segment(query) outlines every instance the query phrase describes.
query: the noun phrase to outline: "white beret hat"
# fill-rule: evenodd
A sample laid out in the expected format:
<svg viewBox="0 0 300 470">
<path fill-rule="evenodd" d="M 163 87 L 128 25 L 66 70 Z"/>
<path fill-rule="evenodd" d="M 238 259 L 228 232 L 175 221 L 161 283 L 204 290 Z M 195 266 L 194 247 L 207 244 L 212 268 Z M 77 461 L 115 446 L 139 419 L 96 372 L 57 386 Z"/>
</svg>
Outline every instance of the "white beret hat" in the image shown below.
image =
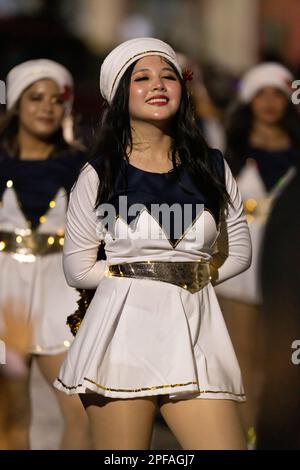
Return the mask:
<svg viewBox="0 0 300 470">
<path fill-rule="evenodd" d="M 65 102 L 66 112 L 70 114 L 73 101 L 73 78 L 69 71 L 62 65 L 54 61 L 46 59 L 38 59 L 24 62 L 11 69 L 7 76 L 6 86 L 7 90 L 7 108 L 8 110 L 12 108 L 21 96 L 24 90 L 37 81 L 46 78 L 51 79 L 57 83 L 61 91 L 65 96 Z"/>
<path fill-rule="evenodd" d="M 269 62 L 271 63 L 262 63 L 250 69 L 243 77 L 240 82 L 238 96 L 241 102 L 245 103 L 249 103 L 259 90 L 265 87 L 270 86 L 280 89 L 288 96 L 291 94 L 291 85 L 293 77 L 290 71 L 285 67 L 277 63 Z"/>
<path fill-rule="evenodd" d="M 161 56 L 171 62 L 181 76 L 182 74 L 181 68 L 177 60 L 175 51 L 166 43 L 158 39 L 149 37 L 144 37 L 142 38 L 135 38 L 122 43 L 110 52 L 103 62 L 100 71 L 100 89 L 102 96 L 106 99 L 108 103 L 111 103 L 119 84 L 120 80 L 130 65 L 145 56 L 157 55 Z"/>
</svg>

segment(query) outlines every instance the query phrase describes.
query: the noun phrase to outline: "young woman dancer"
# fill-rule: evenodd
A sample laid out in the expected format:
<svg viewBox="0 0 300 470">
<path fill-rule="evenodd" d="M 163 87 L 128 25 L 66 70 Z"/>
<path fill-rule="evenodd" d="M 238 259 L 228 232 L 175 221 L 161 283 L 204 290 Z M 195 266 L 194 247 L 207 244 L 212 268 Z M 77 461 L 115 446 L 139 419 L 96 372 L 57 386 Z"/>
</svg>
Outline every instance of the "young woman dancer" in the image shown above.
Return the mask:
<svg viewBox="0 0 300 470">
<path fill-rule="evenodd" d="M 251 249 L 247 224 L 243 215 L 242 202 L 234 180 L 220 152 L 209 149 L 200 134 L 192 114 L 182 74 L 174 50 L 167 44 L 155 38 L 138 38 L 123 43 L 111 52 L 102 65 L 100 79 L 101 93 L 108 103 L 95 156 L 82 172 L 71 194 L 64 255 L 64 269 L 69 284 L 81 288 L 97 288 L 95 294 L 56 381 L 57 388 L 68 394 L 80 394 L 90 420 L 94 447 L 98 449 L 147 449 L 150 445 L 153 424 L 157 407 L 184 449 L 245 449 L 245 441 L 236 404 L 245 400 L 239 367 L 212 285 L 237 274 L 249 266 Z M 107 260 L 97 260 L 97 252 L 100 240 L 104 240 Z"/>
<path fill-rule="evenodd" d="M 30 357 L 34 355 L 44 377 L 51 386 L 72 339 L 65 322 L 66 313 L 71 312 L 76 305 L 77 293 L 67 285 L 62 271 L 62 251 L 67 204 L 67 194 L 74 182 L 85 157 L 83 153 L 70 146 L 63 137 L 63 122 L 71 111 L 73 96 L 73 80 L 67 69 L 58 63 L 44 59 L 28 61 L 14 67 L 9 73 L 7 79 L 7 112 L 0 123 L 0 273 L 1 279 L 0 302 L 0 317 L 2 333 L 5 337 L 5 318 L 18 317 L 32 325 L 32 341 Z M 7 431 L 12 437 L 11 447 L 28 448 L 29 403 L 28 373 L 17 380 L 7 378 L 11 390 L 12 404 L 8 418 Z M 76 396 L 68 399 L 54 389 L 65 423 L 61 448 L 86 448 L 88 423 L 80 401 Z"/>
<path fill-rule="evenodd" d="M 238 103 L 229 119 L 227 135 L 227 159 L 235 177 L 242 195 L 249 225 L 253 248 L 252 264 L 249 270 L 217 287 L 217 292 L 228 328 L 235 348 L 242 372 L 247 398 L 247 402 L 241 411 L 244 425 L 248 432 L 249 441 L 253 443 L 255 426 L 259 403 L 259 397 L 262 380 L 261 365 L 261 337 L 260 318 L 263 311 L 260 276 L 260 263 L 262 247 L 262 238 L 272 203 L 294 173 L 300 147 L 300 116 L 291 100 L 291 90 L 292 74 L 282 65 L 275 63 L 262 63 L 249 70 L 242 79 L 239 88 Z"/>
</svg>

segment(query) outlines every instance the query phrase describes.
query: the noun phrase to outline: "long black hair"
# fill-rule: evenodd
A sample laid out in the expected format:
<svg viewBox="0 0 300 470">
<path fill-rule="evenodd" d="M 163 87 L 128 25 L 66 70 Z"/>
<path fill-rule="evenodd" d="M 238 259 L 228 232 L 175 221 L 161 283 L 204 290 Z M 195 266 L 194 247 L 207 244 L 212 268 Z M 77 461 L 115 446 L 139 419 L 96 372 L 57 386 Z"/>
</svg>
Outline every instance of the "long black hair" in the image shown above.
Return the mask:
<svg viewBox="0 0 300 470">
<path fill-rule="evenodd" d="M 224 178 L 224 172 L 220 170 L 220 165 L 216 157 L 216 153 L 211 151 L 205 141 L 197 125 L 192 107 L 186 88 L 185 83 L 171 63 L 170 63 L 180 82 L 182 90 L 181 103 L 176 115 L 173 119 L 171 133 L 172 140 L 171 153 L 175 174 L 179 179 L 177 155 L 180 159 L 180 165 L 187 168 L 196 183 L 208 192 L 216 196 L 220 207 L 231 201 L 226 189 Z M 123 76 L 110 106 L 106 105 L 102 118 L 99 131 L 99 136 L 92 151 L 90 160 L 97 172 L 100 180 L 96 203 L 96 207 L 112 198 L 114 194 L 114 183 L 123 160 L 128 160 L 127 150 L 132 148 L 132 139 L 129 113 L 128 108 L 130 79 L 136 61 L 126 71 Z"/>
<path fill-rule="evenodd" d="M 250 135 L 253 129 L 254 119 L 253 113 L 251 108 L 251 104 L 238 104 L 236 103 L 229 112 L 226 132 L 227 138 L 227 147 L 225 153 L 226 158 L 229 163 L 234 176 L 238 175 L 238 174 L 245 164 L 247 157 L 247 150 L 249 145 Z M 284 131 L 286 132 L 290 139 L 292 147 L 300 151 L 300 115 L 295 106 L 290 102 L 288 102 L 285 112 L 279 124 Z"/>
</svg>

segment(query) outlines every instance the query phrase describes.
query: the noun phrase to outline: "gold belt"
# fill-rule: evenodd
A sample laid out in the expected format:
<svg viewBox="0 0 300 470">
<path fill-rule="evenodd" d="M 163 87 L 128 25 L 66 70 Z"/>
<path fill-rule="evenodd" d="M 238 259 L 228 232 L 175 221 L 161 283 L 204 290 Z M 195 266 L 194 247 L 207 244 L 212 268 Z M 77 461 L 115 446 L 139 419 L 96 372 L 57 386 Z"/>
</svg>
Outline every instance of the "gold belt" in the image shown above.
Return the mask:
<svg viewBox="0 0 300 470">
<path fill-rule="evenodd" d="M 209 262 L 202 260 L 197 261 L 170 262 L 160 261 L 144 261 L 109 265 L 107 275 L 109 277 L 113 276 L 162 281 L 176 285 L 193 293 L 197 292 L 207 285 L 211 279 L 209 269 Z"/>
<path fill-rule="evenodd" d="M 18 233 L 10 232 L 0 231 L 0 252 L 5 252 L 16 253 L 20 255 L 36 255 L 43 256 L 62 251 L 64 240 L 63 235 L 30 232 L 30 234 L 22 235 Z"/>
</svg>

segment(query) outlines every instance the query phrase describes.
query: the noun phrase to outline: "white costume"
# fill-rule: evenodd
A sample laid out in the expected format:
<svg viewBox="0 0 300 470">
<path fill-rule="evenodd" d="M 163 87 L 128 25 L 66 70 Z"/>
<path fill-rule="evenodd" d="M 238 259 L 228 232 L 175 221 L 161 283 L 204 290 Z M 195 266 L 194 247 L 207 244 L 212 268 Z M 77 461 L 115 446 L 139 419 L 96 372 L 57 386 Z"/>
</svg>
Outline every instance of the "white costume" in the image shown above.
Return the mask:
<svg viewBox="0 0 300 470">
<path fill-rule="evenodd" d="M 178 398 L 194 394 L 200 398 L 222 398 L 243 401 L 245 397 L 238 364 L 213 287 L 210 283 L 200 291 L 193 294 L 180 287 L 164 282 L 149 280 L 109 277 L 106 269 L 109 264 L 147 260 L 172 261 L 196 261 L 200 258 L 210 260 L 214 252 L 224 262 L 219 270 L 219 283 L 249 267 L 251 248 L 247 224 L 243 215 L 241 198 L 227 164 L 225 164 L 227 189 L 233 201 L 233 208 L 229 207 L 227 215 L 218 228 L 212 213 L 204 209 L 174 248 L 170 243 L 161 227 L 146 209 L 140 213 L 134 227 L 129 226 L 119 216 L 116 220 L 116 233 L 122 234 L 123 238 L 114 237 L 100 225 L 94 210 L 98 185 L 98 175 L 92 166 L 88 165 L 81 175 L 71 195 L 64 251 L 64 269 L 69 284 L 82 288 L 98 288 L 55 383 L 56 387 L 69 394 L 95 392 L 111 397 L 127 398 L 137 396 L 165 394 Z M 98 247 L 101 237 L 105 242 L 107 261 L 96 261 Z M 131 171 L 147 177 L 148 173 L 131 167 Z M 166 176 L 150 173 L 153 182 Z M 197 233 L 203 233 L 204 237 L 197 241 Z M 145 233 L 150 233 L 152 238 L 145 238 Z"/>
<path fill-rule="evenodd" d="M 236 180 L 244 202 L 250 232 L 252 247 L 252 260 L 250 268 L 244 272 L 216 287 L 216 293 L 221 296 L 253 304 L 261 304 L 262 298 L 260 275 L 260 267 L 262 244 L 267 220 L 271 210 L 273 202 L 280 192 L 295 173 L 295 167 L 291 167 L 280 181 L 280 184 L 269 191 L 265 188 L 264 183 L 254 160 L 249 158 Z"/>
<path fill-rule="evenodd" d="M 236 178 L 237 183 L 243 199 L 250 232 L 253 251 L 251 266 L 248 270 L 224 283 L 216 288 L 216 293 L 223 297 L 258 305 L 262 303 L 262 298 L 260 276 L 260 263 L 263 238 L 267 220 L 272 207 L 273 202 L 280 192 L 295 173 L 294 159 L 298 157 L 292 147 L 285 150 L 267 150 L 249 146 L 245 164 Z M 290 98 L 291 92 L 292 74 L 282 64 L 272 63 L 262 63 L 250 69 L 244 76 L 240 83 L 239 92 L 239 99 L 241 103 L 248 104 L 263 87 L 274 87 L 280 90 Z"/>
<path fill-rule="evenodd" d="M 3 314 L 19 316 L 32 324 L 32 341 L 30 352 L 36 354 L 56 354 L 67 350 L 73 338 L 66 323 L 66 316 L 75 310 L 78 293 L 66 284 L 62 267 L 62 248 L 68 198 L 67 194 L 76 179 L 84 158 L 83 154 L 66 149 L 44 160 L 25 160 L 9 156 L 1 150 L 0 159 L 0 273 L 1 277 L 0 300 L 0 333 L 4 334 L 6 327 Z M 73 100 L 73 78 L 66 68 L 56 62 L 45 59 L 25 61 L 14 67 L 7 76 L 7 110 L 11 110 L 18 102 L 23 92 L 31 85 L 40 79 L 51 79 L 57 84 L 62 94 L 66 117 L 70 114 Z"/>
<path fill-rule="evenodd" d="M 68 283 L 79 288 L 97 289 L 54 385 L 67 394 L 95 392 L 112 398 L 127 398 L 165 394 L 175 399 L 194 396 L 201 398 L 220 398 L 244 401 L 245 397 L 239 367 L 214 290 L 207 275 L 207 282 L 193 293 L 188 286 L 190 280 L 185 276 L 182 283 L 178 283 L 177 273 L 170 279 L 170 273 L 188 262 L 194 266 L 202 262 L 208 271 L 208 261 L 212 259 L 219 268 L 219 283 L 249 267 L 251 248 L 248 229 L 243 213 L 242 201 L 230 171 L 219 152 L 214 151 L 212 156 L 221 169 L 233 204 L 220 216 L 218 204 L 201 192 L 184 167 L 165 173 L 153 173 L 139 169 L 124 161 L 124 167 L 116 179 L 114 206 L 117 210 L 113 218 L 113 227 L 107 226 L 95 209 L 99 178 L 94 166 L 89 164 L 81 174 L 70 198 L 64 253 L 64 269 Z M 159 40 L 151 38 L 138 38 L 121 44 L 108 55 L 101 67 L 100 86 L 104 98 L 111 104 L 122 75 L 131 63 L 147 55 L 159 55 L 168 60 L 181 75 L 176 55 L 170 46 Z M 177 202 L 183 208 L 187 202 L 193 209 L 198 203 L 203 205 L 193 213 L 192 223 L 185 225 L 180 236 L 173 237 L 159 217 L 152 212 L 154 204 L 166 203 L 168 207 Z M 129 212 L 125 219 L 121 214 L 118 195 L 124 194 L 123 175 L 126 179 L 126 195 L 130 212 L 136 203 L 142 205 L 129 224 Z M 135 271 L 142 264 L 147 275 L 137 278 L 130 277 L 130 272 L 124 274 L 123 268 Z M 100 240 L 105 242 L 106 260 L 96 260 Z M 159 280 L 148 277 L 160 269 L 165 270 Z M 120 277 L 113 275 L 111 270 L 117 268 L 120 263 Z M 174 217 L 174 227 L 178 220 Z"/>
<path fill-rule="evenodd" d="M 13 159 L 7 156 L 0 156 L 0 270 L 1 278 L 0 301 L 0 312 L 21 317 L 32 324 L 33 334 L 31 352 L 35 354 L 56 354 L 67 350 L 73 338 L 66 323 L 66 316 L 74 312 L 79 294 L 67 285 L 62 268 L 62 248 L 68 199 L 65 186 L 70 187 L 77 175 L 83 156 L 71 154 L 67 153 L 50 160 L 30 161 Z M 24 210 L 38 207 L 41 199 L 46 210 L 36 216 L 40 216 L 40 223 L 32 229 L 32 224 Z M 32 236 L 42 245 L 38 247 L 30 245 L 26 242 Z M 3 318 L 0 314 L 0 332 L 4 330 Z M 48 250 L 46 255 L 39 254 L 39 249 Z M 60 251 L 58 247 L 61 243 Z"/>
</svg>

